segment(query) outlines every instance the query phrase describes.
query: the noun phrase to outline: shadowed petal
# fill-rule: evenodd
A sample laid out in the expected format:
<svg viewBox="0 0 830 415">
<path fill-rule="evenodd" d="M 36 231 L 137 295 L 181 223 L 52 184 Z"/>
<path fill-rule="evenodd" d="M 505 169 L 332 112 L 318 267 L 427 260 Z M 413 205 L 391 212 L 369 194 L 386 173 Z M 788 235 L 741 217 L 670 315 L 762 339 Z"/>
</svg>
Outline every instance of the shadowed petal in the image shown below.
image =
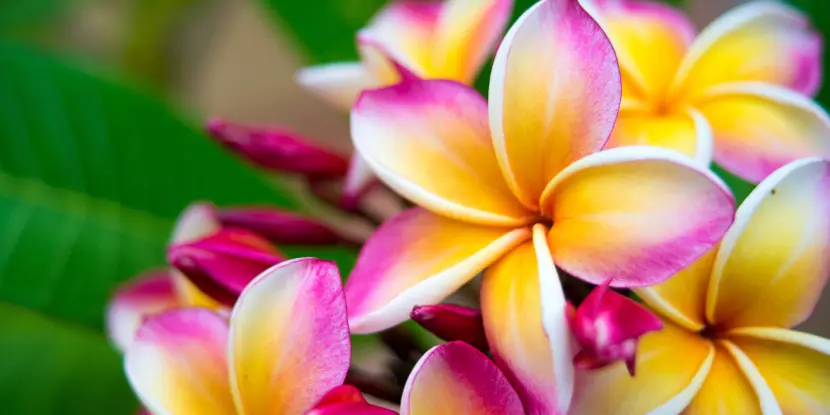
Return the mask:
<svg viewBox="0 0 830 415">
<path fill-rule="evenodd" d="M 363 90 L 379 86 L 379 81 L 360 63 L 354 62 L 334 63 L 310 67 L 302 69 L 296 74 L 296 79 L 299 84 L 341 110 L 348 111 Z"/>
<path fill-rule="evenodd" d="M 157 270 L 144 273 L 119 288 L 113 297 L 107 311 L 107 333 L 114 345 L 123 351 L 133 342 L 136 333 L 144 318 L 178 306 L 179 302 L 174 289 L 172 270 Z"/>
<path fill-rule="evenodd" d="M 479 415 L 492 414 L 522 414 L 522 405 L 518 396 L 497 366 L 478 350 L 462 342 L 452 342 L 434 347 L 424 355 L 416 365 L 407 381 L 401 405 L 401 415 L 461 414 Z"/>
<path fill-rule="evenodd" d="M 414 307 L 410 315 L 413 320 L 439 338 L 446 341 L 463 341 L 483 351 L 488 351 L 488 345 L 483 325 L 482 315 L 479 309 L 449 304 L 419 306 Z"/>
</svg>

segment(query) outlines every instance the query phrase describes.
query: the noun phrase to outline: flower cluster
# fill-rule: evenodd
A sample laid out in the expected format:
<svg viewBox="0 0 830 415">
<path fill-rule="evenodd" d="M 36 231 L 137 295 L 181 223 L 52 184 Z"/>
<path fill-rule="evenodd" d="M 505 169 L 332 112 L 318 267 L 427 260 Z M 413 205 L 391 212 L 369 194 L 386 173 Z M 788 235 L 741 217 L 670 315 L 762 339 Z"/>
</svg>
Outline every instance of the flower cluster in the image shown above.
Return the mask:
<svg viewBox="0 0 830 415">
<path fill-rule="evenodd" d="M 830 118 L 810 97 L 820 87 L 821 40 L 798 11 L 774 2 L 750 3 L 729 12 L 698 33 L 686 16 L 669 6 L 638 0 L 541 0 L 524 12 L 501 38 L 513 7 L 511 0 L 395 1 L 382 10 L 356 37 L 361 62 L 332 64 L 301 70 L 297 81 L 350 113 L 351 136 L 357 152 L 350 160 L 283 128 L 244 126 L 214 119 L 207 129 L 225 147 L 267 171 L 295 174 L 326 208 L 319 220 L 261 207 L 219 210 L 202 203 L 184 212 L 167 253 L 172 270 L 155 271 L 116 294 L 108 317 L 113 340 L 125 353 L 126 376 L 152 414 L 388 414 L 397 403 L 401 414 L 830 414 L 830 340 L 792 330 L 811 315 L 830 272 Z M 418 356 L 406 368 L 394 406 L 366 402 L 362 393 L 384 398 L 350 377 L 350 335 L 387 331 L 411 318 L 446 341 Z M 343 286 L 335 264 L 314 258 L 287 259 L 271 243 L 362 244 L 357 263 Z M 758 186 L 737 209 L 729 188 L 709 169 L 712 162 Z M 491 51 L 495 50 L 487 99 L 470 86 Z M 370 232 L 354 232 L 355 222 L 383 221 Z M 472 307 L 441 302 L 465 299 Z M 389 190 L 415 205 L 407 208 Z"/>
</svg>

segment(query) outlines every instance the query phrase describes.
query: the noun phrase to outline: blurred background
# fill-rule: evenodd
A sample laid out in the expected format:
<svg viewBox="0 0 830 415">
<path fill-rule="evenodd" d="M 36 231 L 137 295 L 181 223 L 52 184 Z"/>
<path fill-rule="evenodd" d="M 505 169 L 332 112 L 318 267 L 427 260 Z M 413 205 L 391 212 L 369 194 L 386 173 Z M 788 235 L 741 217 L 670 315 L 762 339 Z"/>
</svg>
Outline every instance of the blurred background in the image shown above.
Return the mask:
<svg viewBox="0 0 830 415">
<path fill-rule="evenodd" d="M 303 91 L 292 80 L 299 66 L 354 58 L 353 35 L 385 0 L 0 0 L 0 305 L 0 414 L 130 414 L 138 407 L 121 375 L 121 357 L 109 346 L 103 333 L 104 307 L 115 286 L 148 267 L 163 265 L 165 243 L 178 212 L 192 200 L 212 200 L 219 204 L 269 203 L 296 210 L 301 206 L 279 183 L 274 184 L 214 146 L 199 128 L 205 117 L 217 116 L 243 122 L 283 124 L 341 151 L 350 151 L 346 116 Z M 740 0 L 689 0 L 685 5 L 700 27 Z M 345 274 L 353 264 L 354 250 L 288 247 L 288 254 L 316 255 L 338 260 Z M 818 312 L 801 328 L 830 337 L 830 295 L 825 295 Z M 824 0 L 792 1 L 810 12 L 826 36 L 830 26 L 830 11 Z M 828 93 L 825 87 L 819 101 L 826 106 Z M 532 1 L 516 0 L 521 11 Z"/>
</svg>

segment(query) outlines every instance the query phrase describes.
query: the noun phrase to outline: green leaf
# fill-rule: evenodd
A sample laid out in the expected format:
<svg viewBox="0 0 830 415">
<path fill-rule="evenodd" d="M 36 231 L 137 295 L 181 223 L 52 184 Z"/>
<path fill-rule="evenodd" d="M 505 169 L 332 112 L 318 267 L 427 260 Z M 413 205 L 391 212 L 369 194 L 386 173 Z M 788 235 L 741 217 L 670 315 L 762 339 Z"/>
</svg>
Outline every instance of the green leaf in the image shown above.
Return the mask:
<svg viewBox="0 0 830 415">
<path fill-rule="evenodd" d="M 4 0 L 0 2 L 0 34 L 6 35 L 29 31 L 37 26 L 42 26 L 52 22 L 68 9 L 72 1 L 68 0 Z"/>
<path fill-rule="evenodd" d="M 221 206 L 244 203 L 268 203 L 296 209 L 297 203 L 209 141 L 199 130 L 162 103 L 140 91 L 74 68 L 53 58 L 12 43 L 0 42 L 0 155 L 0 292 L 0 351 L 0 388 L 3 392 L 3 413 L 37 414 L 68 413 L 124 413 L 135 406 L 125 387 L 119 359 L 106 342 L 103 333 L 103 312 L 115 285 L 147 268 L 163 265 L 166 241 L 175 219 L 185 206 L 195 200 L 210 200 Z M 329 249 L 320 256 L 346 261 L 348 267 L 354 252 L 344 249 Z"/>
</svg>

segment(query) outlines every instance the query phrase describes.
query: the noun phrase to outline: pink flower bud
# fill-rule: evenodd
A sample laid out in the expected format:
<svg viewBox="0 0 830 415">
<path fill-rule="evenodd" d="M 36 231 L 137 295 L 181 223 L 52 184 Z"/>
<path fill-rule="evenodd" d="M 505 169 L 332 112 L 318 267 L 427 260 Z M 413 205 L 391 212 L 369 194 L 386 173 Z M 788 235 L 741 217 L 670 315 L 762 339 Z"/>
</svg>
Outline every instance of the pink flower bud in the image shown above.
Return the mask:
<svg viewBox="0 0 830 415">
<path fill-rule="evenodd" d="M 462 306 L 445 304 L 425 306 L 414 306 L 410 316 L 414 321 L 438 337 L 448 342 L 458 340 L 463 341 L 483 351 L 489 348 L 485 334 L 481 311 L 477 309 Z"/>
<path fill-rule="evenodd" d="M 168 249 L 168 262 L 181 272 L 202 291 L 217 301 L 229 306 L 233 305 L 238 296 L 251 280 L 267 269 L 285 259 L 282 255 L 263 238 L 246 230 L 228 228 L 199 240 L 171 245 Z"/>
<path fill-rule="evenodd" d="M 273 171 L 282 172 L 297 173 L 314 179 L 333 178 L 343 178 L 349 169 L 348 159 L 330 150 L 326 149 L 294 132 L 274 127 L 254 127 L 237 124 L 218 119 L 208 121 L 207 129 L 211 135 L 225 147 L 238 154 L 257 166 Z"/>
<path fill-rule="evenodd" d="M 258 234 L 268 239 L 275 244 L 328 245 L 344 242 L 344 238 L 325 225 L 312 219 L 297 214 L 266 207 L 241 207 L 225 210 L 219 214 L 220 220 L 224 226 L 249 230 Z"/>
<path fill-rule="evenodd" d="M 619 361 L 624 361 L 632 377 L 635 372 L 635 360 L 638 338 L 649 332 L 661 330 L 663 326 L 662 321 L 647 309 L 633 300 L 610 289 L 608 283 L 594 289 L 577 309 L 568 303 L 568 314 L 570 326 L 574 336 L 582 349 L 574 358 L 575 367 L 582 369 L 594 369 L 603 367 Z"/>
<path fill-rule="evenodd" d="M 369 404 L 358 389 L 350 385 L 341 385 L 332 389 L 324 395 L 321 399 L 306 415 L 395 415 L 396 412 L 380 407 Z"/>
</svg>

